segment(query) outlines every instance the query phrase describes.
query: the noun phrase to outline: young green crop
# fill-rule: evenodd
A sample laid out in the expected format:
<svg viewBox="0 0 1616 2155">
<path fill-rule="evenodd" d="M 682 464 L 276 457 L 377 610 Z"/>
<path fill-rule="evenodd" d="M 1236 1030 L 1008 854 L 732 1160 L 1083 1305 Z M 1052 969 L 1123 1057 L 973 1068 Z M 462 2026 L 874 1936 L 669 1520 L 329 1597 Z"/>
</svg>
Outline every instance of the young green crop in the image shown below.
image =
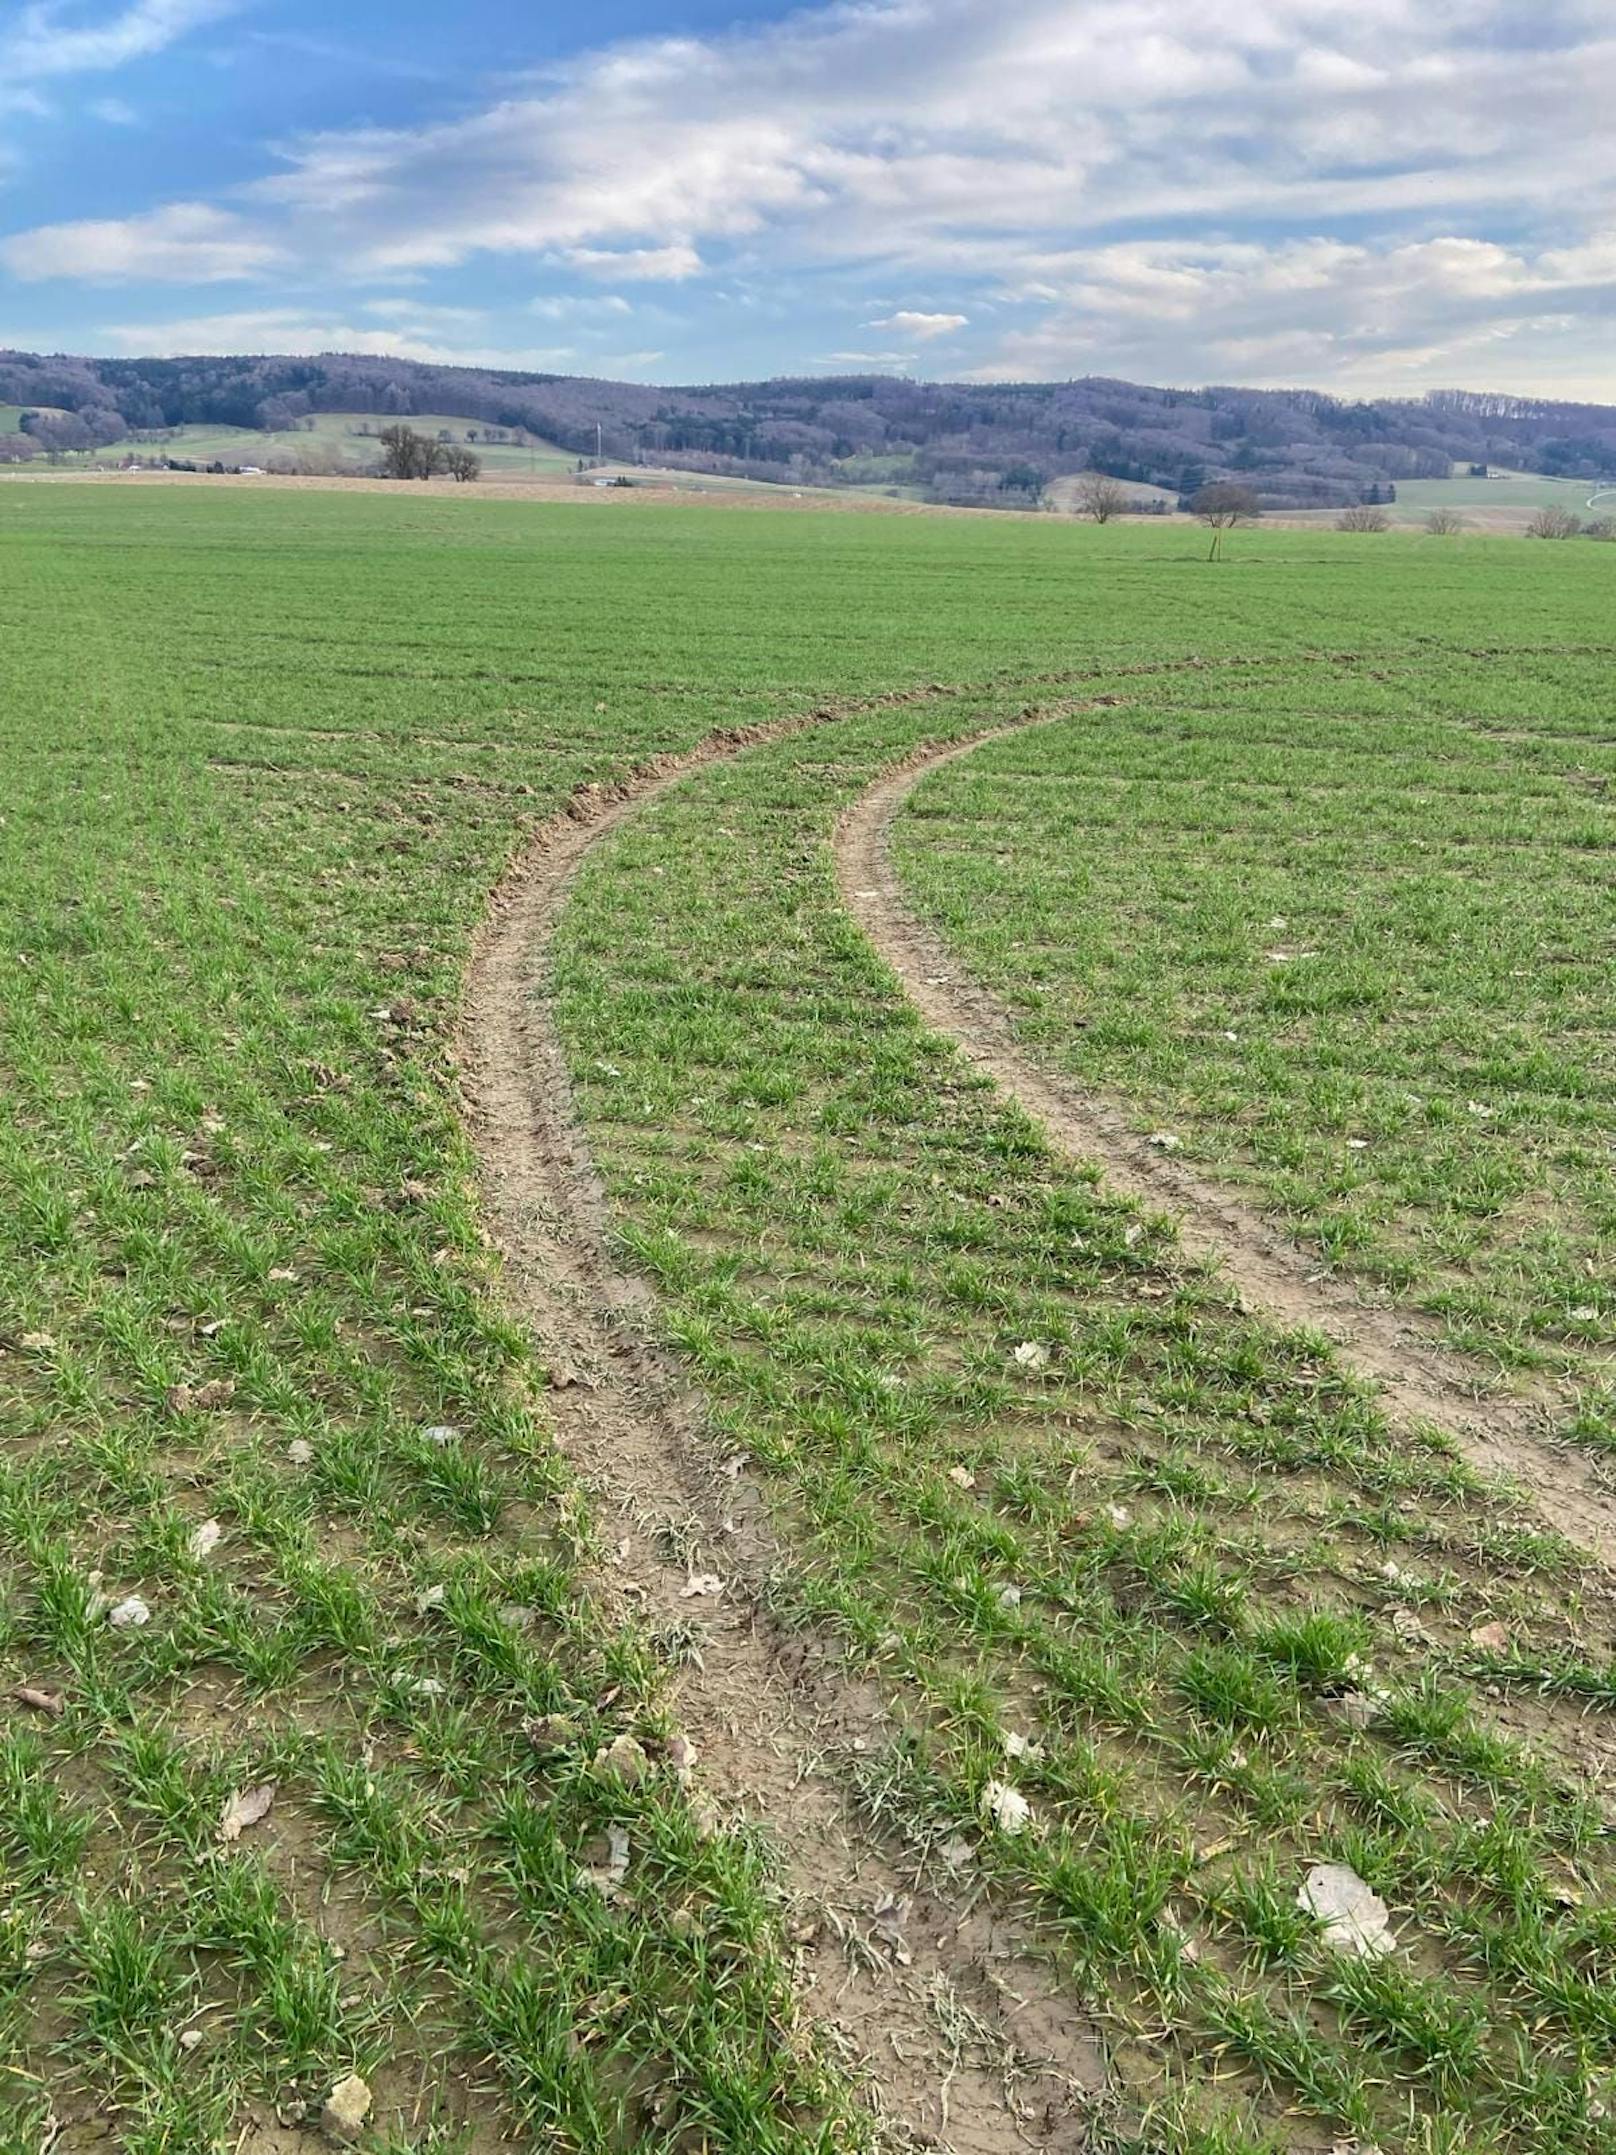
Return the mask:
<svg viewBox="0 0 1616 2155">
<path fill-rule="evenodd" d="M 575 787 L 729 728 L 932 681 L 968 690 L 714 771 L 592 864 L 561 955 L 567 1022 L 623 1226 L 723 1424 L 771 1470 L 792 1557 L 781 1612 L 854 1642 L 914 1725 L 899 1753 L 863 1761 L 860 1796 L 889 1832 L 980 1842 L 977 1876 L 1042 1905 L 1074 1974 L 1117 2032 L 1118 2080 L 1170 2108 L 1175 2149 L 1254 2145 L 1224 2094 L 1308 2105 L 1397 2143 L 1594 2147 L 1610 1956 L 1599 1826 L 1575 1787 L 1590 1717 L 1609 1711 L 1608 1639 L 1566 1553 L 1503 1520 L 1440 1447 L 1387 1447 L 1371 1405 L 1308 1345 L 1263 1335 L 925 1042 L 834 902 L 821 844 L 832 807 L 913 742 L 1160 662 L 1262 656 L 1276 681 L 1315 682 L 1317 643 L 1399 665 L 1424 648 L 1591 642 L 1599 550 L 1349 548 L 1329 535 L 1245 536 L 1220 574 L 1174 531 L 1079 532 L 1051 523 L 708 511 L 25 482 L 0 491 L 0 1643 L 9 1698 L 0 1759 L 0 2116 L 19 2147 L 105 2116 L 124 2149 L 187 2155 L 300 2116 L 354 2069 L 376 2089 L 376 2146 L 427 2149 L 516 2137 L 582 2149 L 830 2150 L 869 2137 L 859 2106 L 798 2018 L 772 1887 L 749 1835 L 702 1837 L 669 1778 L 624 1796 L 590 1772 L 596 1746 L 660 1723 L 670 1680 L 660 1646 L 598 1595 L 587 1504 L 551 1442 L 542 1379 L 484 1249 L 449 1048 L 468 939 L 510 853 Z M 1304 1841 L 1356 1859 L 1422 1938 L 1419 1968 L 1351 1988 L 1294 1918 L 1294 1855 Z M 1011 1733 L 1038 1729 L 1026 1786 L 1050 1833 L 998 1846 L 973 1808 Z M 1355 1733 L 1323 1704 L 1362 1637 L 1388 1681 L 1380 1721 Z M 605 1827 L 631 1836 L 624 1906 L 582 1891 L 577 1868 Z M 1503 1602 L 1518 1651 L 1479 1663 L 1467 1627 Z M 231 1799 L 273 1781 L 273 1807 L 233 1845 L 218 1838 Z M 520 1730 L 536 1714 L 575 1729 L 561 1760 L 536 1758 Z M 1405 1599 L 1425 1614 L 1430 1652 L 1380 1644 Z M 1057 1350 L 1036 1383 L 1007 1369 L 1005 1349 L 1034 1336 Z"/>
<path fill-rule="evenodd" d="M 1009 1000 L 1022 1032 L 1066 1070 L 1125 1099 L 1141 1130 L 1167 1130 L 1193 1155 L 1268 1202 L 1327 1259 L 1430 1311 L 1489 1363 L 1570 1373 L 1581 1389 L 1569 1421 L 1579 1433 L 1616 1442 L 1608 1391 L 1616 1328 L 1611 1130 L 1616 1126 L 1616 951 L 1608 892 L 1616 760 L 1605 719 L 1611 654 L 1587 648 L 1472 655 L 1437 649 L 1277 675 L 1256 667 L 1149 682 L 1125 708 L 996 743 L 924 781 L 896 828 L 897 859 L 919 904 Z"/>
</svg>

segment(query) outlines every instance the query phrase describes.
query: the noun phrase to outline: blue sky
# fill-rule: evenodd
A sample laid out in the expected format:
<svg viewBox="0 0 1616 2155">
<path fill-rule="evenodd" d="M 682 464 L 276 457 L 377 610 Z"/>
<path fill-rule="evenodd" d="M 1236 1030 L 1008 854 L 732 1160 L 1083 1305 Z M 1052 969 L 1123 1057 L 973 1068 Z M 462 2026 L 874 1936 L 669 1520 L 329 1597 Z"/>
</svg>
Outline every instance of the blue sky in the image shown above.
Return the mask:
<svg viewBox="0 0 1616 2155">
<path fill-rule="evenodd" d="M 743 0 L 594 0 L 588 10 L 531 0 L 69 0 L 0 0 L 0 345 L 113 353 L 358 350 L 672 382 L 871 368 L 941 378 L 1012 380 L 1104 373 L 1165 382 L 1307 383 L 1363 395 L 1457 385 L 1616 400 L 1616 0 L 838 0 L 797 7 Z"/>
</svg>

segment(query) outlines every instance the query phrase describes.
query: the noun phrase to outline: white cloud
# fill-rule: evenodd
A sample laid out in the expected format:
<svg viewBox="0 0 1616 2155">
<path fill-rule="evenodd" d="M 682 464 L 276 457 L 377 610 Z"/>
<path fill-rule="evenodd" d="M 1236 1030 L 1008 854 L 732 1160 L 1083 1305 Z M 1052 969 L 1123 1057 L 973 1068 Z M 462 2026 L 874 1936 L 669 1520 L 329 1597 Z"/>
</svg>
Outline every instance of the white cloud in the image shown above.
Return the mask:
<svg viewBox="0 0 1616 2155">
<path fill-rule="evenodd" d="M 841 366 L 882 371 L 905 370 L 912 364 L 912 355 L 900 353 L 855 351 L 835 351 L 815 359 L 812 364 L 826 366 Z"/>
<path fill-rule="evenodd" d="M 1312 240 L 1260 244 L 1151 241 L 1116 245 L 1045 261 L 1033 290 L 1044 309 L 1031 325 L 1003 334 L 993 360 L 973 371 L 979 379 L 1064 378 L 1096 366 L 1168 382 L 1240 381 L 1259 387 L 1327 381 L 1346 391 L 1411 393 L 1464 380 L 1524 379 L 1569 396 L 1609 397 L 1612 380 L 1599 342 L 1582 339 L 1616 317 L 1616 234 L 1615 230 L 1575 250 L 1533 252 L 1452 236 L 1398 244 Z"/>
<path fill-rule="evenodd" d="M 970 317 L 960 313 L 926 312 L 899 310 L 889 316 L 868 322 L 865 326 L 927 341 L 948 335 L 967 326 Z"/>
<path fill-rule="evenodd" d="M 683 281 L 700 274 L 704 267 L 700 253 L 686 241 L 653 248 L 610 250 L 576 247 L 566 250 L 562 258 L 568 265 L 591 276 L 637 281 Z"/>
<path fill-rule="evenodd" d="M 629 39 L 544 70 L 478 111 L 416 127 L 336 130 L 282 146 L 277 170 L 233 194 L 216 230 L 163 225 L 202 213 L 195 203 L 117 224 L 49 227 L 0 245 L 15 274 L 107 277 L 109 256 L 156 264 L 131 273 L 204 282 L 284 259 L 305 280 L 420 278 L 488 256 L 518 256 L 602 284 L 771 281 L 801 307 L 805 276 L 829 270 L 928 295 L 936 311 L 898 309 L 869 326 L 908 346 L 965 336 L 978 371 L 1147 371 L 1183 379 L 1252 368 L 1344 384 L 1384 368 L 1495 364 L 1594 373 L 1609 332 L 1612 276 L 1599 234 L 1616 224 L 1616 140 L 1607 121 L 1616 39 L 1610 1 L 1509 0 L 1042 0 L 822 0 L 779 21 L 745 24 L 721 35 Z M 143 0 L 92 32 L 62 32 L 56 9 L 29 8 L 23 21 L 38 52 L 53 25 L 57 54 L 124 51 L 210 13 L 209 0 Z M 1015 321 L 990 344 L 987 323 Z"/>
<path fill-rule="evenodd" d="M 634 310 L 630 303 L 619 294 L 582 294 L 571 293 L 540 296 L 530 302 L 528 312 L 547 320 L 567 320 L 582 317 L 623 317 L 632 314 Z"/>
<path fill-rule="evenodd" d="M 60 278 L 107 282 L 150 281 L 197 283 L 247 278 L 272 268 L 284 258 L 282 246 L 233 215 L 202 203 L 178 203 L 148 214 L 120 220 L 84 221 L 41 227 L 0 242 L 0 264 L 21 280 Z"/>
<path fill-rule="evenodd" d="M 94 25 L 75 27 L 62 21 L 64 9 L 48 0 L 35 0 L 6 31 L 5 68 L 12 81 L 81 72 L 111 70 L 164 50 L 184 35 L 234 12 L 243 0 L 140 0 Z"/>
<path fill-rule="evenodd" d="M 108 125 L 122 127 L 131 127 L 140 125 L 140 113 L 124 99 L 109 96 L 92 100 L 88 107 L 91 116 Z"/>
</svg>

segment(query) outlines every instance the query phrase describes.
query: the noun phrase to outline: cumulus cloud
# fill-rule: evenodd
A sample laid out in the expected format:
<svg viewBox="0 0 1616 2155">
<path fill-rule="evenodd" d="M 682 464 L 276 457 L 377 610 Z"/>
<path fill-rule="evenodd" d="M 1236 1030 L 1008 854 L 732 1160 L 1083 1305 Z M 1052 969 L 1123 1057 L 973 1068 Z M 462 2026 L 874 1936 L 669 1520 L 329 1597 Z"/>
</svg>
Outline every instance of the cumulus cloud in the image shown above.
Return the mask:
<svg viewBox="0 0 1616 2155">
<path fill-rule="evenodd" d="M 1470 238 L 1443 237 L 1400 244 L 1314 240 L 1263 244 L 1148 241 L 1119 244 L 1042 261 L 1031 292 L 1044 304 L 1033 323 L 1005 334 L 992 360 L 973 371 L 979 379 L 1061 378 L 1090 369 L 1102 353 L 1107 367 L 1171 382 L 1240 381 L 1257 386 L 1285 386 L 1328 378 L 1342 389 L 1418 391 L 1464 379 L 1524 378 L 1571 396 L 1609 394 L 1610 376 L 1598 346 L 1585 345 L 1574 335 L 1579 322 L 1595 330 L 1616 320 L 1616 237 L 1616 231 L 1576 249 L 1528 251 Z"/>
<path fill-rule="evenodd" d="M 936 310 L 900 309 L 865 324 L 906 345 L 963 344 L 977 372 L 1127 370 L 1200 377 L 1245 367 L 1346 383 L 1380 363 L 1418 373 L 1417 353 L 1489 356 L 1489 339 L 1536 351 L 1555 339 L 1588 370 L 1608 329 L 1613 275 L 1600 235 L 1616 221 L 1616 152 L 1606 111 L 1616 55 L 1610 0 L 1478 0 L 1003 0 L 822 0 L 779 21 L 744 24 L 722 35 L 629 38 L 514 83 L 482 108 L 417 126 L 330 131 L 281 146 L 276 167 L 214 209 L 231 231 L 160 232 L 158 276 L 214 279 L 254 245 L 313 279 L 428 277 L 494 256 L 521 257 L 590 282 L 696 284 L 708 276 L 771 283 L 799 304 L 807 274 L 927 292 Z M 3 258 L 22 274 L 104 275 L 110 235 L 197 212 L 187 204 L 118 226 L 58 227 L 12 239 Z M 206 14 L 206 0 L 143 0 L 105 25 L 103 49 Z M 56 10 L 31 8 L 35 44 Z"/>
<path fill-rule="evenodd" d="M 201 283 L 247 278 L 268 270 L 284 259 L 284 247 L 237 216 L 203 203 L 181 203 L 128 219 L 83 221 L 44 226 L 0 242 L 0 264 L 23 281 L 69 278 L 106 282 L 149 281 Z"/>
</svg>

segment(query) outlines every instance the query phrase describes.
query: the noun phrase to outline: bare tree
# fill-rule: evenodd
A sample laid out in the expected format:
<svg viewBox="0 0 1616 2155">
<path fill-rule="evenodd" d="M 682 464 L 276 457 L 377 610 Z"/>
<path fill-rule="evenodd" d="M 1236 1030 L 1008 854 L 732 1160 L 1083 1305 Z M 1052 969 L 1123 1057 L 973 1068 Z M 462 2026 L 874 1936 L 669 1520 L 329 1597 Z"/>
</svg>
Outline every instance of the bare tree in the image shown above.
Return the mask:
<svg viewBox="0 0 1616 2155">
<path fill-rule="evenodd" d="M 1193 495 L 1189 503 L 1190 512 L 1206 524 L 1213 534 L 1208 560 L 1221 560 L 1224 533 L 1242 522 L 1256 519 L 1261 513 L 1260 500 L 1252 489 L 1236 482 L 1222 481 L 1205 485 Z"/>
<path fill-rule="evenodd" d="M 1584 526 L 1583 535 L 1587 538 L 1605 542 L 1616 541 L 1616 517 L 1602 516 L 1591 520 Z"/>
<path fill-rule="evenodd" d="M 1104 524 L 1129 512 L 1132 498 L 1122 482 L 1101 471 L 1092 470 L 1080 474 L 1073 491 L 1073 504 L 1077 513 L 1089 517 L 1097 524 Z"/>
<path fill-rule="evenodd" d="M 1547 506 L 1538 510 L 1526 528 L 1526 536 L 1542 539 L 1565 540 L 1581 535 L 1582 521 L 1570 511 L 1558 506 Z"/>
<path fill-rule="evenodd" d="M 443 460 L 443 467 L 457 483 L 471 483 L 480 479 L 482 467 L 480 459 L 475 452 L 466 447 L 456 446 L 446 450 Z"/>
<path fill-rule="evenodd" d="M 1335 527 L 1338 531 L 1356 533 L 1385 533 L 1391 529 L 1391 520 L 1383 508 L 1369 504 L 1359 504 L 1347 508 L 1337 517 Z"/>
<path fill-rule="evenodd" d="M 399 422 L 382 429 L 378 437 L 382 452 L 382 472 L 385 477 L 402 480 L 427 480 L 446 467 L 444 445 Z"/>
<path fill-rule="evenodd" d="M 1425 529 L 1431 536 L 1456 536 L 1467 528 L 1465 519 L 1455 510 L 1441 507 L 1431 510 L 1425 522 Z"/>
</svg>

